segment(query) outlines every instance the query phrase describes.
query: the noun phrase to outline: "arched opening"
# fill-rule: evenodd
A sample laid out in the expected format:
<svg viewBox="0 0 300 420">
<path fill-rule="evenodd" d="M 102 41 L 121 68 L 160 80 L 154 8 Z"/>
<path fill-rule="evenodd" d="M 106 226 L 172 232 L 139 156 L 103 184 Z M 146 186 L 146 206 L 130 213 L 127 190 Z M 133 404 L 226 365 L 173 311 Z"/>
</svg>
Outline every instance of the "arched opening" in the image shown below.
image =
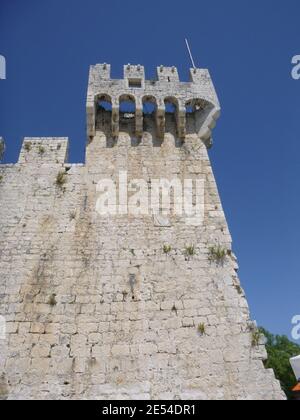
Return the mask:
<svg viewBox="0 0 300 420">
<path fill-rule="evenodd" d="M 177 111 L 178 107 L 178 102 L 176 98 L 170 97 L 166 97 L 164 101 L 165 105 L 165 110 L 166 114 L 171 114 L 175 115 Z"/>
<path fill-rule="evenodd" d="M 186 113 L 189 114 L 193 114 L 199 111 L 201 111 L 205 109 L 208 104 L 208 102 L 202 99 L 193 99 L 185 103 Z"/>
<path fill-rule="evenodd" d="M 111 125 L 112 107 L 112 100 L 110 96 L 106 94 L 100 94 L 96 99 L 96 130 L 108 131 L 109 130 Z"/>
<path fill-rule="evenodd" d="M 154 115 L 157 109 L 157 105 L 156 98 L 152 96 L 145 96 L 143 99 L 143 112 L 144 116 Z"/>
<path fill-rule="evenodd" d="M 194 109 L 192 104 L 191 102 L 187 102 L 185 107 L 186 109 L 186 114 L 189 115 L 194 113 Z"/>
<path fill-rule="evenodd" d="M 143 107 L 143 131 L 153 131 L 153 133 L 156 129 L 156 123 L 155 119 L 157 110 L 157 102 L 155 97 L 153 96 L 145 96 L 142 101 Z"/>
<path fill-rule="evenodd" d="M 132 135 L 135 131 L 136 109 L 136 102 L 134 96 L 130 95 L 122 95 L 119 99 L 119 113 L 120 117 L 119 121 L 120 125 L 120 130 L 128 132 Z"/>
<path fill-rule="evenodd" d="M 177 126 L 178 108 L 179 110 L 177 98 L 172 97 L 168 97 L 164 99 L 165 109 L 165 131 L 171 133 L 176 137 L 178 133 Z"/>
<path fill-rule="evenodd" d="M 111 112 L 112 110 L 112 105 L 111 101 L 109 101 L 106 99 L 101 99 L 103 100 L 99 100 L 98 105 L 99 108 L 105 111 Z"/>
<path fill-rule="evenodd" d="M 119 107 L 120 115 L 123 116 L 125 115 L 123 114 L 135 114 L 136 110 L 136 106 L 135 99 L 133 96 L 129 95 L 122 95 L 119 100 Z"/>
<path fill-rule="evenodd" d="M 186 110 L 186 119 L 187 133 L 191 134 L 195 133 L 199 131 L 207 116 L 213 107 L 214 106 L 204 99 L 194 98 L 186 102 L 185 106 Z"/>
</svg>

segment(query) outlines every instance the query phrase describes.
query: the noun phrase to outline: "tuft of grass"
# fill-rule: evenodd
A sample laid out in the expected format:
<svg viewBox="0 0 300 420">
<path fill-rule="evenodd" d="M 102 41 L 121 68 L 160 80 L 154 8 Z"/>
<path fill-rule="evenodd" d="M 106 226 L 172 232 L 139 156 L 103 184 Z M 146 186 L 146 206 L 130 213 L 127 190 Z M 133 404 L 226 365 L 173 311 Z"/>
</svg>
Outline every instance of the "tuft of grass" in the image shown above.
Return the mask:
<svg viewBox="0 0 300 420">
<path fill-rule="evenodd" d="M 56 178 L 56 185 L 61 188 L 65 185 L 67 181 L 66 178 L 66 172 L 64 171 L 60 171 L 62 172 L 59 172 Z"/>
<path fill-rule="evenodd" d="M 252 332 L 252 336 L 251 341 L 252 347 L 258 347 L 260 343 L 260 341 L 262 337 L 262 336 L 261 332 L 257 329 L 253 331 Z"/>
<path fill-rule="evenodd" d="M 220 246 L 214 246 L 209 248 L 209 259 L 211 262 L 215 262 L 218 264 L 223 264 L 225 261 L 226 257 L 228 254 L 228 250 L 227 250 L 219 245 Z"/>
<path fill-rule="evenodd" d="M 26 152 L 30 152 L 32 146 L 31 142 L 26 142 L 24 146 L 24 148 Z"/>
<path fill-rule="evenodd" d="M 196 254 L 196 250 L 194 245 L 188 245 L 190 246 L 186 246 L 185 249 L 185 254 L 190 257 L 195 255 Z"/>
<path fill-rule="evenodd" d="M 243 294 L 243 290 L 241 286 L 239 285 L 235 285 L 235 287 L 238 293 L 241 295 Z"/>
<path fill-rule="evenodd" d="M 3 175 L 0 175 L 0 181 L 1 183 L 3 179 Z"/>
<path fill-rule="evenodd" d="M 49 305 L 53 307 L 57 305 L 56 296 L 56 294 L 52 294 L 49 299 L 48 302 Z"/>
<path fill-rule="evenodd" d="M 163 251 L 165 254 L 169 254 L 172 250 L 172 247 L 169 245 L 165 244 L 163 247 Z"/>
<path fill-rule="evenodd" d="M 203 336 L 203 334 L 204 336 L 206 332 L 206 328 L 204 323 L 200 323 L 197 328 L 198 333 Z"/>
<path fill-rule="evenodd" d="M 41 156 L 45 154 L 45 149 L 41 144 L 38 149 L 39 156 L 40 154 Z"/>
</svg>

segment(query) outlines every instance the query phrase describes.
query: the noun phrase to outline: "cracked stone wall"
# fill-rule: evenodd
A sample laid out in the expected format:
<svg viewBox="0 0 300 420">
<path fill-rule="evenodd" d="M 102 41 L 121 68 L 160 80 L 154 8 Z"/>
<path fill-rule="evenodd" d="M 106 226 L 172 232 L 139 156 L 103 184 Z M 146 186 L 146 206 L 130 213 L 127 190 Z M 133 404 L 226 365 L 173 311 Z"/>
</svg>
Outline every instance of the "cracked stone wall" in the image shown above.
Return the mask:
<svg viewBox="0 0 300 420">
<path fill-rule="evenodd" d="M 157 140 L 155 122 L 151 116 L 146 117 L 142 138 L 136 138 L 130 128 L 130 122 L 121 121 L 117 140 L 111 135 L 111 113 L 102 111 L 98 113 L 93 136 L 87 145 L 85 165 L 67 164 L 68 141 L 64 138 L 24 139 L 18 164 L 0 165 L 0 314 L 6 318 L 6 340 L 0 340 L 0 399 L 281 399 L 285 398 L 272 371 L 264 369 L 262 360 L 266 357 L 263 341 L 253 346 L 253 324 L 250 320 L 248 306 L 237 274 L 238 266 L 231 248 L 231 240 L 204 141 L 190 128 L 184 140 L 177 138 L 174 115 L 166 115 L 164 139 Z M 205 183 L 205 217 L 203 226 L 192 226 L 176 216 L 171 216 L 166 224 L 150 216 L 135 217 L 126 215 L 103 217 L 96 212 L 97 193 L 96 186 L 101 178 L 118 179 L 119 172 L 127 170 L 129 179 L 186 178 L 202 178 Z M 220 246 L 227 251 L 224 263 L 212 262 L 209 257 L 211 246 Z M 194 247 L 195 252 L 188 254 L 187 247 Z M 163 251 L 166 244 L 170 246 L 170 252 Z"/>
</svg>

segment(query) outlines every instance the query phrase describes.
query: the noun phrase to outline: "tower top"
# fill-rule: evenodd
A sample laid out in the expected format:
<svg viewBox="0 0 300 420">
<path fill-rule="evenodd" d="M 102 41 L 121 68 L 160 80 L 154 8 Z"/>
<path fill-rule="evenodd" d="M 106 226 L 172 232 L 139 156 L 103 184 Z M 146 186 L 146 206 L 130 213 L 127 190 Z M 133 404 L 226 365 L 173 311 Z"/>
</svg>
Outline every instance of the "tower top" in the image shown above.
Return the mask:
<svg viewBox="0 0 300 420">
<path fill-rule="evenodd" d="M 87 101 L 87 133 L 89 138 L 94 137 L 96 130 L 96 114 L 99 101 L 104 100 L 111 104 L 112 120 L 112 135 L 117 138 L 119 131 L 119 124 L 120 102 L 124 100 L 135 102 L 136 135 L 141 136 L 143 132 L 143 108 L 145 101 L 154 103 L 158 136 L 163 137 L 165 129 L 165 114 L 167 110 L 166 103 L 172 103 L 175 107 L 178 136 L 184 139 L 186 132 L 186 114 L 195 111 L 205 111 L 210 127 L 220 114 L 220 106 L 208 69 L 190 68 L 190 82 L 181 82 L 176 67 L 169 67 L 161 66 L 157 67 L 157 76 L 155 80 L 146 80 L 144 65 L 124 65 L 124 79 L 111 79 L 111 66 L 107 63 L 94 65 L 90 67 Z M 201 134 L 207 137 L 207 133 Z"/>
</svg>

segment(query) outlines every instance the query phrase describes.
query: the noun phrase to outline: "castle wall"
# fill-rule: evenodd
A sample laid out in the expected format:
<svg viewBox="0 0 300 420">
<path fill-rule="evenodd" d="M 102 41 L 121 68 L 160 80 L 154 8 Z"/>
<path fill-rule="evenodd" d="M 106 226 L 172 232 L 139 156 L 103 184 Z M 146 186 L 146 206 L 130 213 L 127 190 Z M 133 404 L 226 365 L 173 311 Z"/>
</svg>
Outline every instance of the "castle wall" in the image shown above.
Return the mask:
<svg viewBox="0 0 300 420">
<path fill-rule="evenodd" d="M 109 138 L 109 123 L 104 130 L 98 132 L 87 148 L 87 165 L 65 165 L 67 144 L 65 139 L 25 139 L 18 164 L 1 166 L 0 201 L 0 257 L 0 313 L 7 319 L 7 339 L 1 342 L 1 369 L 3 373 L 0 388 L 3 398 L 17 398 L 176 399 L 280 399 L 283 395 L 272 371 L 264 370 L 262 360 L 265 356 L 264 346 L 253 347 L 251 325 L 247 303 L 236 273 L 237 265 L 234 255 L 229 251 L 223 265 L 209 261 L 209 247 L 219 245 L 231 252 L 231 241 L 206 149 L 196 135 L 189 135 L 183 144 L 170 129 L 159 147 L 150 121 L 149 129 L 139 142 L 126 132 L 121 132 L 118 141 Z M 166 225 L 152 216 L 135 217 L 124 215 L 101 217 L 96 211 L 97 197 L 96 184 L 103 178 L 117 179 L 119 172 L 127 170 L 129 179 L 174 178 L 203 178 L 205 183 L 205 224 L 196 228 L 177 217 L 170 217 Z M 57 175 L 66 170 L 66 183 L 57 185 Z M 186 246 L 195 246 L 195 255 L 186 255 Z M 167 243 L 173 249 L 166 254 L 163 248 Z M 29 141 L 32 146 L 29 150 L 24 149 Z M 201 334 L 200 324 L 206 329 Z"/>
<path fill-rule="evenodd" d="M 0 315 L 6 319 L 6 335 L 4 340 L 0 338 L 0 399 L 283 399 L 284 395 L 272 371 L 264 369 L 262 360 L 267 357 L 262 340 L 258 339 L 238 276 L 238 265 L 232 250 L 231 239 L 207 151 L 207 146 L 211 145 L 211 131 L 220 112 L 218 100 L 207 70 L 191 69 L 191 82 L 180 83 L 176 68 L 157 68 L 157 81 L 146 81 L 143 66 L 124 66 L 124 80 L 110 80 L 110 65 L 91 66 L 87 100 L 87 122 L 88 140 L 85 165 L 68 164 L 68 140 L 64 138 L 25 138 L 17 164 L 0 165 Z M 117 195 L 124 190 L 128 182 L 118 182 L 123 173 L 132 184 L 128 197 L 138 194 L 135 185 L 142 181 L 150 198 L 153 191 L 153 180 L 166 179 L 184 182 L 189 179 L 203 187 L 201 196 L 204 206 L 203 218 L 191 219 L 179 214 L 133 214 L 124 210 L 108 215 L 99 214 L 99 201 L 102 195 L 100 181 L 115 182 Z M 120 104 L 123 98 L 134 100 L 135 114 L 120 112 Z M 154 101 L 155 107 L 153 114 L 144 113 L 143 101 Z M 106 110 L 98 104 L 101 99 L 111 101 L 111 109 Z M 169 113 L 166 104 L 168 97 L 175 105 L 175 113 Z"/>
</svg>

